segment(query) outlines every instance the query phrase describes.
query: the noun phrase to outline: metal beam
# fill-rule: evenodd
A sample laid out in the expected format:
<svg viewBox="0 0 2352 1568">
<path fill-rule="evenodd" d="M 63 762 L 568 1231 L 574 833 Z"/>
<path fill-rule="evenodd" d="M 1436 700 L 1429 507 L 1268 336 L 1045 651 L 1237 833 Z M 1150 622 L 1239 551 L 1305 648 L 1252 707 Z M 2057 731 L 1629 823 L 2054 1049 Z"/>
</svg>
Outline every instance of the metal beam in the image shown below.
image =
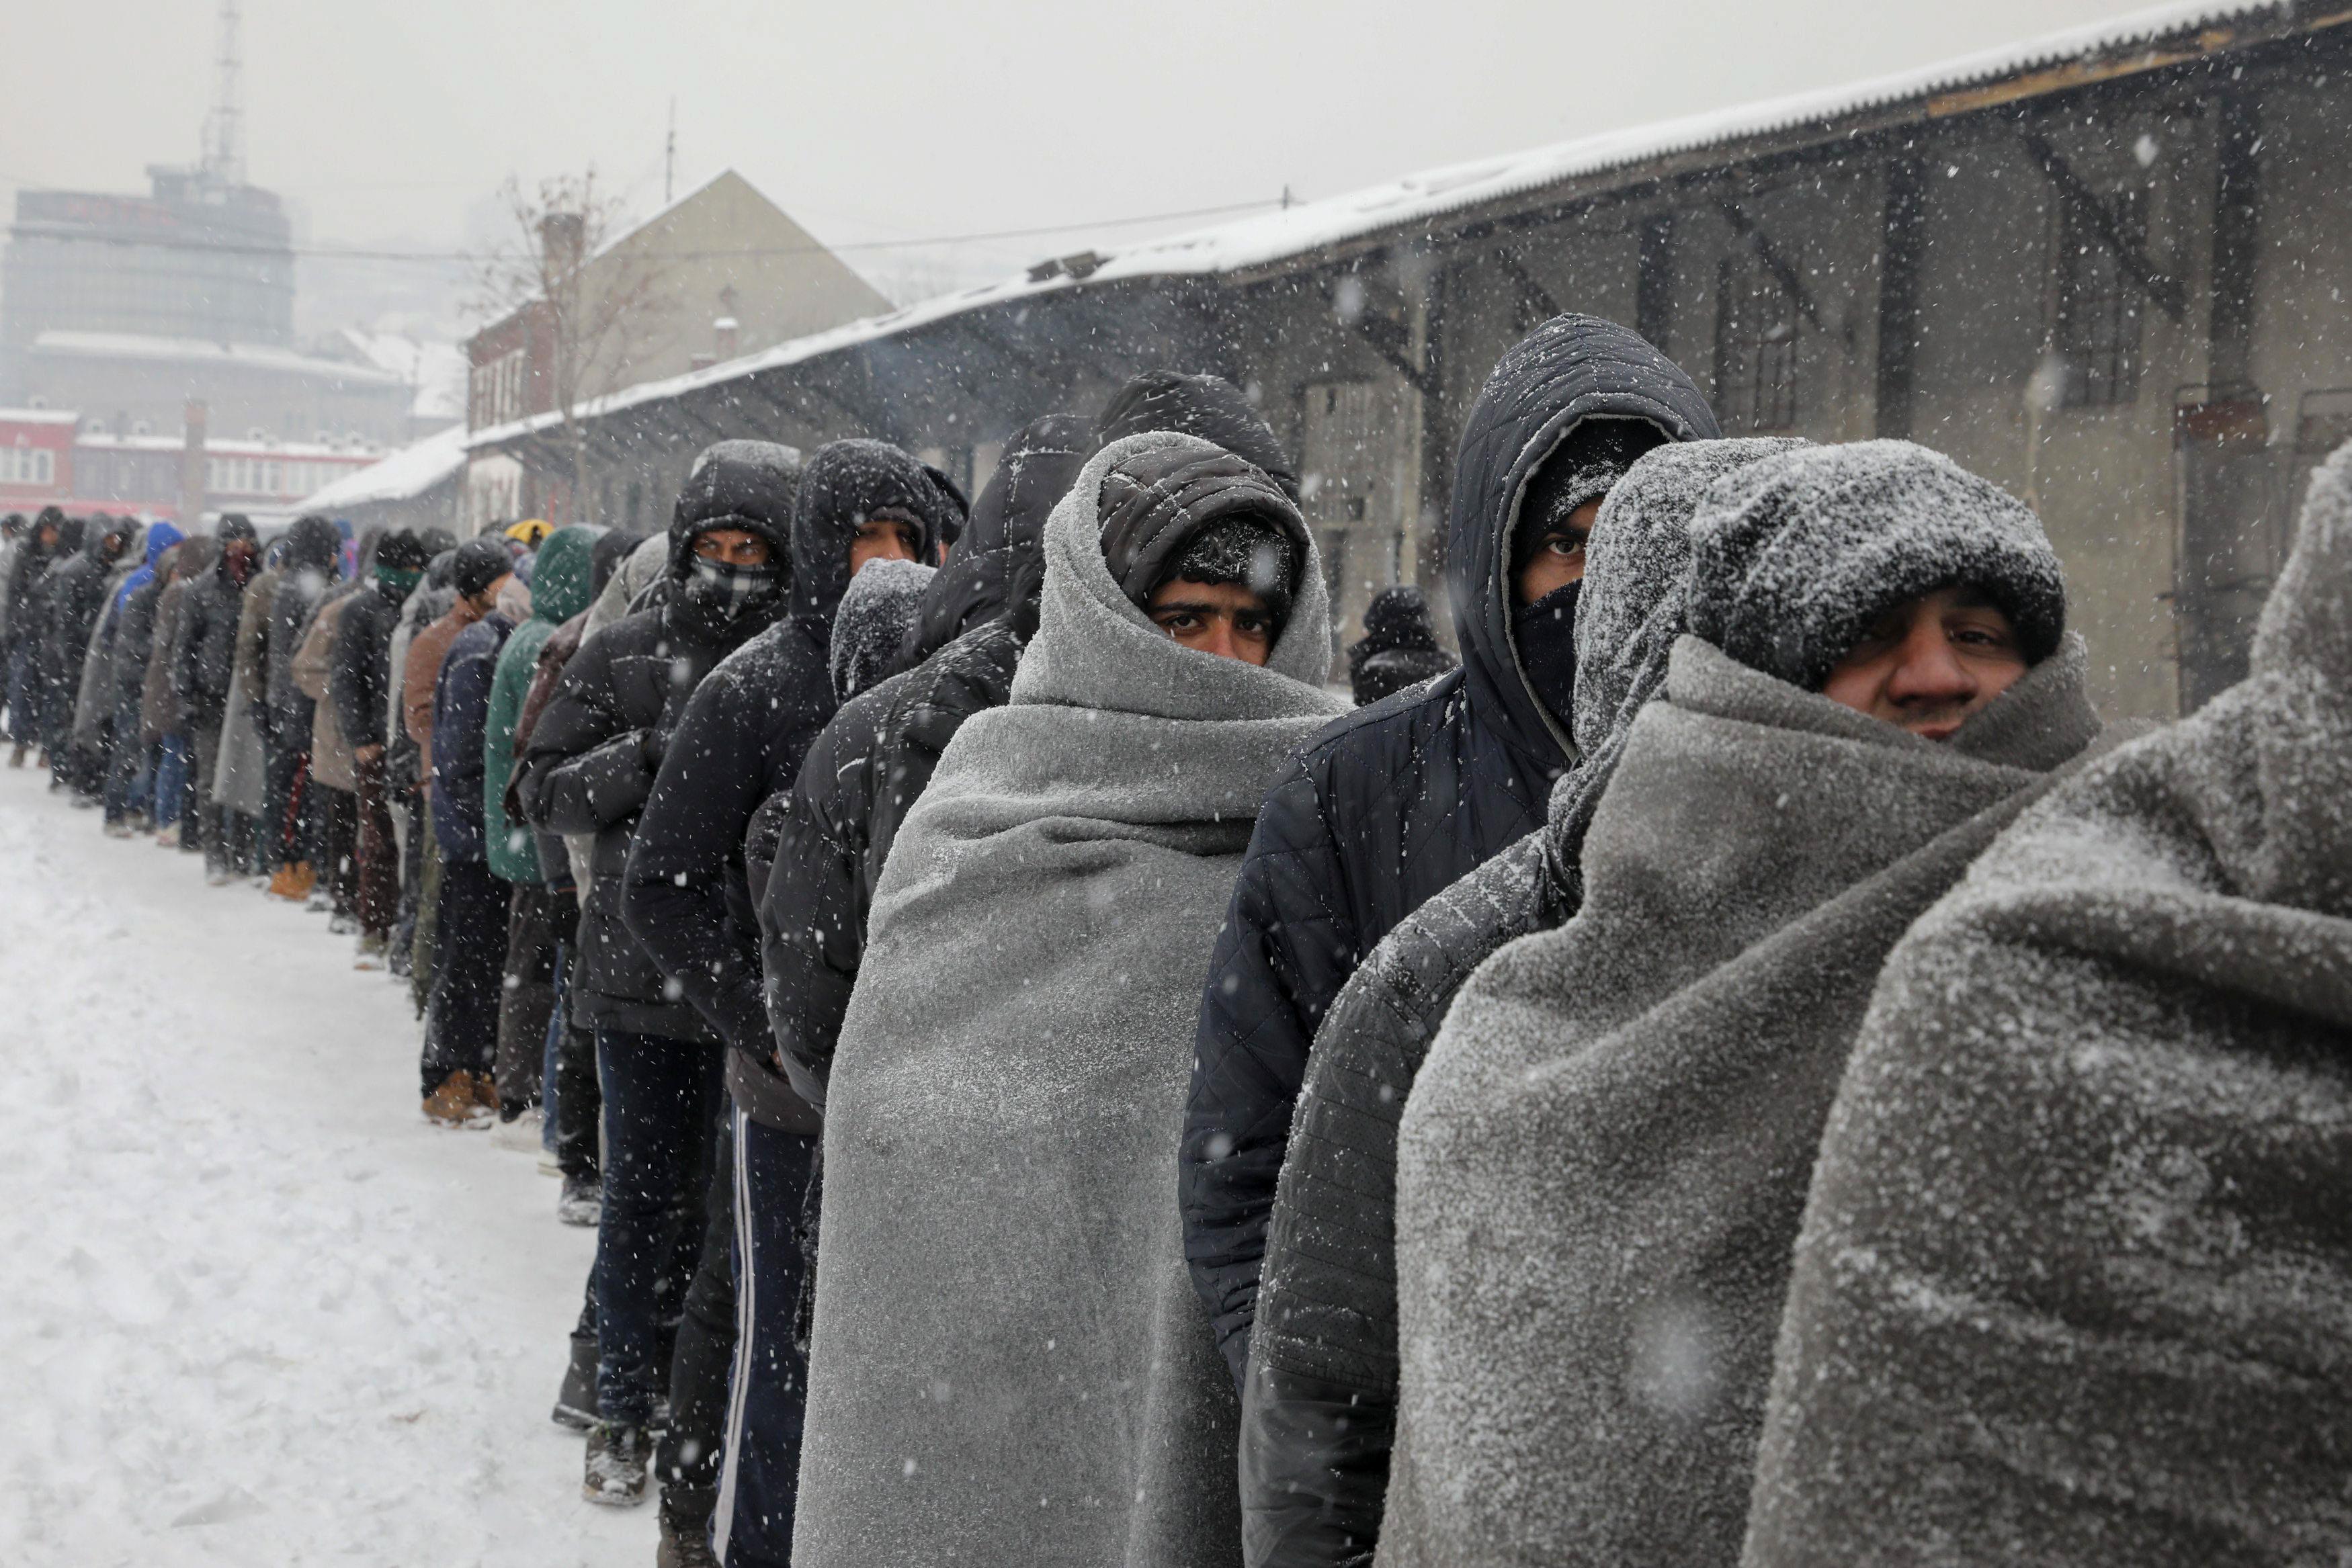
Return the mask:
<svg viewBox="0 0 2352 1568">
<path fill-rule="evenodd" d="M 1760 226 L 1733 199 L 1718 198 L 1717 207 L 1738 236 L 1751 247 L 1762 264 L 1816 330 L 1828 331 L 1822 315 L 1796 269 L 1771 242 Z"/>
<path fill-rule="evenodd" d="M 2126 277 L 2176 322 L 2183 319 L 2187 304 L 2181 282 L 2164 274 L 2138 244 L 2122 231 L 2109 204 L 2074 172 L 2046 138 L 2033 131 L 2023 131 L 2022 141 L 2063 202 L 2091 224 Z"/>
<path fill-rule="evenodd" d="M 1516 245 L 1497 248 L 1491 253 L 1497 265 L 1514 283 L 1520 295 L 1522 302 L 1537 308 L 1538 321 L 1562 314 L 1561 308 L 1553 295 L 1528 268 L 1520 258 Z"/>
<path fill-rule="evenodd" d="M 1372 310 L 1367 304 L 1347 323 L 1384 360 L 1391 365 L 1417 392 L 1429 398 L 1439 394 L 1433 375 L 1406 353 L 1412 335 L 1409 328 Z M 1337 314 L 1336 288 L 1328 282 L 1321 282 L 1318 288 Z"/>
</svg>

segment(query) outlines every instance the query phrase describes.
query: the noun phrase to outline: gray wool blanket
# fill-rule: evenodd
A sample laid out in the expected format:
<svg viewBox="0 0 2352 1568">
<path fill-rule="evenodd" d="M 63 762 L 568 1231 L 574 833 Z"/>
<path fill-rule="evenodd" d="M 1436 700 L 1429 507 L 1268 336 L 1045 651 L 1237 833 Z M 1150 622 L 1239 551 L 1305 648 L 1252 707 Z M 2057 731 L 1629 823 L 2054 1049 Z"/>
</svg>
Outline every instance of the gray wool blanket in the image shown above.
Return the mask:
<svg viewBox="0 0 2352 1568">
<path fill-rule="evenodd" d="M 1479 968 L 1455 1000 L 1407 1103 L 1398 1153 L 1399 1431 L 1378 1562 L 1418 1565 L 1597 1563 L 1693 1568 L 1738 1561 L 1775 1329 L 1815 1145 L 1885 953 L 2095 730 L 2075 638 L 1939 746 L 1749 668 L 1689 635 L 1674 644 L 1663 697 L 1642 710 L 1583 844 L 1584 904 L 1564 926 L 1515 940 Z"/>
<path fill-rule="evenodd" d="M 1829 1124 L 1797 1252 L 1755 1490 L 1747 1563 L 2341 1564 L 2352 1556 L 2352 447 L 2316 474 L 2294 551 L 2261 622 L 2251 678 L 2182 724 L 2108 757 L 2024 816 L 1906 939 L 1888 962 Z"/>
<path fill-rule="evenodd" d="M 1234 1470 L 1236 1398 L 1182 1265 L 1173 1171 L 1202 974 L 1263 794 L 1286 754 L 1346 706 L 1320 689 L 1329 659 L 1328 608 L 1319 562 L 1309 559 L 1297 602 L 1264 669 L 1182 648 L 1149 622 L 1110 578 L 1098 540 L 1096 501 L 1110 465 L 1187 436 L 1130 436 L 1096 455 L 1045 525 L 1042 618 L 1003 707 L 976 716 L 957 734 L 898 839 L 875 894 L 866 959 L 842 1030 L 826 1109 L 824 1217 L 794 1557 L 805 1568 L 876 1564 L 1200 1565 L 1239 1562 Z"/>
</svg>

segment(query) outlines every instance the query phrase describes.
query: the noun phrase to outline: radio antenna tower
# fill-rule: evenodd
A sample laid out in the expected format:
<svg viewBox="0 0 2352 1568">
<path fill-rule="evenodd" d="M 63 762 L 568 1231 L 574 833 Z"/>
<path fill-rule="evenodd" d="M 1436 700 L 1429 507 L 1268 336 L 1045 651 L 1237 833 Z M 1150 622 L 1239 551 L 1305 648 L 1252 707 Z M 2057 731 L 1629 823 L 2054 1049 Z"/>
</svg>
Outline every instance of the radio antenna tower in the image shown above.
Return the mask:
<svg viewBox="0 0 2352 1568">
<path fill-rule="evenodd" d="M 241 26 L 237 0 L 221 0 L 218 11 L 218 39 L 215 68 L 214 100 L 205 126 L 203 168 L 215 182 L 230 185 L 242 185 L 245 182 L 240 100 L 241 53 Z"/>
</svg>

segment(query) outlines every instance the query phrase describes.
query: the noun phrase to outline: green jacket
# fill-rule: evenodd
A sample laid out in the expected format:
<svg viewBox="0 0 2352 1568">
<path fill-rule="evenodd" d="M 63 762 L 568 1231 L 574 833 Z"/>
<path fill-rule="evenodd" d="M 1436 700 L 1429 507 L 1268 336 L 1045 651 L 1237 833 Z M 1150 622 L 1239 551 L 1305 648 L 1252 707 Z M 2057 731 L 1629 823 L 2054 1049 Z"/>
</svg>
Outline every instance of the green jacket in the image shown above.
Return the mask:
<svg viewBox="0 0 2352 1568">
<path fill-rule="evenodd" d="M 585 611 L 593 598 L 593 545 L 604 529 L 577 524 L 555 531 L 539 549 L 531 585 L 532 619 L 509 635 L 497 663 L 488 704 L 484 742 L 486 849 L 489 867 L 497 876 L 512 883 L 537 884 L 546 881 L 534 836 L 527 825 L 510 821 L 505 810 L 505 793 L 514 767 L 516 726 L 533 676 L 540 649 L 561 623 Z"/>
</svg>

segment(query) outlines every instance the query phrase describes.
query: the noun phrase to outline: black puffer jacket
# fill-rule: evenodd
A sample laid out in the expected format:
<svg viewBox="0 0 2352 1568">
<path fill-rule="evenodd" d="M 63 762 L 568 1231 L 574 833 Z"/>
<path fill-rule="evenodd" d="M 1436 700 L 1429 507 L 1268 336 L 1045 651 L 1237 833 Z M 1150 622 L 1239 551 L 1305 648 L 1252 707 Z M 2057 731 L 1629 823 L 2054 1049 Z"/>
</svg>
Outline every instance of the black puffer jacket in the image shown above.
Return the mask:
<svg viewBox="0 0 2352 1568">
<path fill-rule="evenodd" d="M 576 1015 L 580 1022 L 689 1042 L 715 1043 L 719 1038 L 631 933 L 622 913 L 631 845 L 671 740 L 698 686 L 720 662 L 772 625 L 790 602 L 781 598 L 728 621 L 679 594 L 609 624 L 587 638 L 569 663 L 517 764 L 516 788 L 526 820 L 545 831 L 593 835 L 593 883 L 582 908 Z M 768 443 L 727 441 L 705 452 L 677 500 L 669 529 L 667 581 L 675 585 L 689 575 L 694 537 L 714 528 L 740 528 L 762 535 L 780 557 L 787 548 L 800 474 L 797 452 Z"/>
<path fill-rule="evenodd" d="M 405 598 L 380 580 L 373 580 L 356 591 L 338 626 L 329 676 L 329 695 L 342 733 L 354 747 L 384 744 L 391 640 Z"/>
<path fill-rule="evenodd" d="M 765 1067 L 773 1051 L 761 995 L 758 918 L 751 899 L 744 854 L 748 831 L 763 800 L 791 786 L 812 743 L 836 709 L 828 662 L 834 613 L 850 580 L 850 549 L 857 525 L 866 517 L 898 511 L 919 520 L 926 556 L 963 515 L 956 492 L 910 455 L 884 443 L 861 440 L 828 444 L 809 460 L 791 521 L 792 601 L 790 613 L 719 665 L 688 703 L 640 822 L 627 864 L 623 911 L 629 928 L 705 1019 L 739 1053 Z M 747 1112 L 782 1131 L 810 1133 L 818 1125 L 815 1113 L 772 1080 L 742 1102 Z"/>
<path fill-rule="evenodd" d="M 1421 904 L 1541 824 L 1551 783 L 1571 762 L 1564 725 L 1546 710 L 1524 678 L 1511 644 L 1510 537 L 1525 482 L 1577 425 L 1592 417 L 1646 419 L 1676 441 L 1714 437 L 1717 426 L 1690 378 L 1631 331 L 1594 318 L 1567 314 L 1545 323 L 1499 361 L 1465 423 L 1448 517 L 1447 583 L 1463 663 L 1461 669 L 1373 705 L 1328 727 L 1285 768 L 1264 805 L 1208 971 L 1178 1179 L 1189 1267 L 1238 1384 L 1244 1370 L 1266 1221 L 1311 1041 L 1327 1009 L 1364 954 Z"/>
<path fill-rule="evenodd" d="M 98 618 L 105 605 L 114 564 L 137 538 L 140 525 L 129 519 L 92 519 L 81 551 L 55 567 L 49 574 L 44 671 L 49 694 L 69 712 L 76 700 L 83 668 Z"/>
<path fill-rule="evenodd" d="M 230 575 L 229 547 L 239 540 L 253 542 L 258 537 L 245 517 L 232 515 L 222 519 L 216 533 L 222 553 L 210 570 L 191 583 L 184 606 L 173 661 L 173 685 L 181 709 L 197 729 L 215 729 L 222 724 L 235 669 L 236 633 L 246 587 Z"/>
<path fill-rule="evenodd" d="M 1009 601 L 1009 582 L 1020 561 L 1035 558 L 1045 517 L 1073 480 L 1085 457 L 1096 448 L 1090 423 L 1081 416 L 1057 413 L 1033 422 L 1006 440 L 994 471 L 974 502 L 969 518 L 945 565 L 929 585 L 896 669 L 909 671 L 976 626 L 1001 615 Z"/>
</svg>

